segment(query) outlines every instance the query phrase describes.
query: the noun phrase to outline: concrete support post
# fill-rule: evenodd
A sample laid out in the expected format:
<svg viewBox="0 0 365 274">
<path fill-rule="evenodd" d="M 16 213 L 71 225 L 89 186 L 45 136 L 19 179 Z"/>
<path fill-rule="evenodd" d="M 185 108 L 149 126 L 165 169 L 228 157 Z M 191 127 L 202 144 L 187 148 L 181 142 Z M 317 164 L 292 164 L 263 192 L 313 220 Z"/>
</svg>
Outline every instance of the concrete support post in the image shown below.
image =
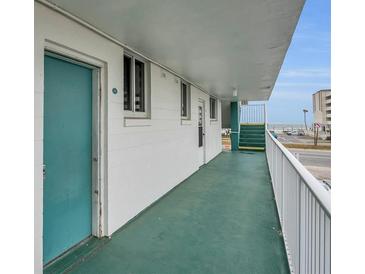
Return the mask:
<svg viewBox="0 0 365 274">
<path fill-rule="evenodd" d="M 239 149 L 239 145 L 240 125 L 240 103 L 238 102 L 231 102 L 231 149 L 232 151 L 236 151 Z"/>
</svg>

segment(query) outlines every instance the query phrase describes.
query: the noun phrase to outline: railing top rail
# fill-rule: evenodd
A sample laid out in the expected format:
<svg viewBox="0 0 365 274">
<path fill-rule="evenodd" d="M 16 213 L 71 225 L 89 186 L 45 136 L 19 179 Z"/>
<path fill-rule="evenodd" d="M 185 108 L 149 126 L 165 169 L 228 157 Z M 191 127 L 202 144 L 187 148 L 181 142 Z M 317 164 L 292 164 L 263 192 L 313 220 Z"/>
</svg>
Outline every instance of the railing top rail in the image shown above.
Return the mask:
<svg viewBox="0 0 365 274">
<path fill-rule="evenodd" d="M 277 145 L 288 160 L 297 172 L 307 186 L 311 191 L 318 201 L 322 206 L 324 210 L 328 215 L 329 218 L 331 218 L 331 201 L 330 194 L 324 187 L 320 185 L 317 179 L 299 162 L 297 158 L 294 157 L 287 148 L 285 148 L 276 138 L 275 139 L 267 128 L 266 131 L 273 142 Z"/>
</svg>

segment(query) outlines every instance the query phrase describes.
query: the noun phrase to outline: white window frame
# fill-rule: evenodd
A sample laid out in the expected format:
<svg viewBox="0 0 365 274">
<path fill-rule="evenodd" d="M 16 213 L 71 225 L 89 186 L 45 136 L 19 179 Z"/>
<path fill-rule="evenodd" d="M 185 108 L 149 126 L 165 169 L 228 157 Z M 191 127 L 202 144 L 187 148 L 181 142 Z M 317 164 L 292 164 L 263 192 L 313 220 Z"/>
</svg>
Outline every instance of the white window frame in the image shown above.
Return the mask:
<svg viewBox="0 0 365 274">
<path fill-rule="evenodd" d="M 219 119 L 217 118 L 218 114 L 218 102 L 217 98 L 211 96 L 209 100 L 209 107 L 210 115 L 209 113 L 210 120 L 215 121 L 216 121 Z M 212 104 L 211 102 L 212 98 L 215 102 L 214 110 L 215 117 L 212 117 Z"/>
<path fill-rule="evenodd" d="M 124 64 L 123 67 L 123 106 L 124 114 L 125 118 L 150 118 L 150 98 L 151 94 L 150 89 L 150 63 L 146 60 L 138 55 L 125 50 L 124 49 L 123 58 L 123 64 L 124 62 L 124 56 L 131 58 L 131 86 L 132 110 L 124 110 Z M 139 112 L 135 111 L 135 105 L 136 101 L 135 92 L 135 63 L 136 59 L 144 64 L 144 112 Z"/>
<path fill-rule="evenodd" d="M 182 80 L 180 80 L 180 115 L 182 120 L 190 120 L 191 118 L 191 91 L 190 84 Z M 182 88 L 183 84 L 186 85 L 187 99 L 186 114 L 188 115 L 184 116 L 182 114 Z"/>
</svg>

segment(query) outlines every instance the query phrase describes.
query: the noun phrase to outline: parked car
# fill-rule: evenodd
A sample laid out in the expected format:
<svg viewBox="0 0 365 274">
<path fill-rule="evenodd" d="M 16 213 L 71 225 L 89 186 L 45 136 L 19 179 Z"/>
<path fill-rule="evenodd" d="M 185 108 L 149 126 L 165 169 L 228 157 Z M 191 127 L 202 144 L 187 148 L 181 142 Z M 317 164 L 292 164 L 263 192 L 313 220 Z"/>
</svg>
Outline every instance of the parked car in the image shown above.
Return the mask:
<svg viewBox="0 0 365 274">
<path fill-rule="evenodd" d="M 286 134 L 293 136 L 299 136 L 299 131 L 298 130 L 294 130 L 289 132 Z"/>
<path fill-rule="evenodd" d="M 305 136 L 305 134 L 304 130 L 298 130 L 298 135 L 301 136 Z"/>
</svg>

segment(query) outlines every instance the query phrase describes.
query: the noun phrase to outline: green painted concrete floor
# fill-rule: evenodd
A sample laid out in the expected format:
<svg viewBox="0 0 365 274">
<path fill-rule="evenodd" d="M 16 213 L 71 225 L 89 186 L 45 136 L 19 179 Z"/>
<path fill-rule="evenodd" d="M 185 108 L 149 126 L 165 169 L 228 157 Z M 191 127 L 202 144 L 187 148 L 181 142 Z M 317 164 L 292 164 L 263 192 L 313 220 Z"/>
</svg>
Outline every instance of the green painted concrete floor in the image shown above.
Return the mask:
<svg viewBox="0 0 365 274">
<path fill-rule="evenodd" d="M 92 255 L 87 257 L 66 272 L 75 273 L 154 273 L 158 274 L 189 273 L 236 273 L 263 274 L 290 273 L 285 252 L 272 191 L 268 169 L 264 152 L 223 152 L 131 222 L 113 234 L 112 238 Z"/>
</svg>

